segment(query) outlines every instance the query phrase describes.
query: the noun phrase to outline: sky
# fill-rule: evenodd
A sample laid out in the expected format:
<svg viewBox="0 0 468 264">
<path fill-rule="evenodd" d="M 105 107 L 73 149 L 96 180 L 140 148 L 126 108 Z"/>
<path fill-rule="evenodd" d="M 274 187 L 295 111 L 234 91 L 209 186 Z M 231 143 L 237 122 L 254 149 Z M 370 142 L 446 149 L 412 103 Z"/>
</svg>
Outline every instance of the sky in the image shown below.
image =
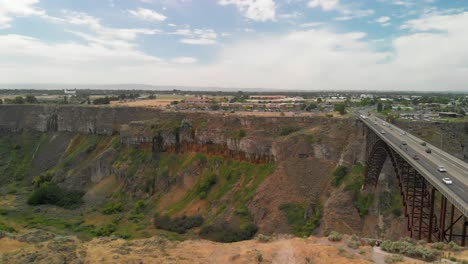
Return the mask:
<svg viewBox="0 0 468 264">
<path fill-rule="evenodd" d="M 157 0 L 0 0 L 0 84 L 32 83 L 87 84 L 141 84 L 231 88 L 262 88 L 300 90 L 368 90 L 387 91 L 391 90 L 420 91 L 468 91 L 468 0 Z"/>
</svg>

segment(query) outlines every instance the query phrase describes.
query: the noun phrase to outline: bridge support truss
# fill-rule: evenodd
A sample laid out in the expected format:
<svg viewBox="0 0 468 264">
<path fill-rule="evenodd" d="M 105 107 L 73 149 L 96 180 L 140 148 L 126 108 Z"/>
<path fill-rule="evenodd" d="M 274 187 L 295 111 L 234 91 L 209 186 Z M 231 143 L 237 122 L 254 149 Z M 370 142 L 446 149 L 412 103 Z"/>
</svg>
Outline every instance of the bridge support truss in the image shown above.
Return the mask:
<svg viewBox="0 0 468 264">
<path fill-rule="evenodd" d="M 413 238 L 419 240 L 423 239 L 432 242 L 440 241 L 445 242 L 454 241 L 465 247 L 468 238 L 467 233 L 468 219 L 460 212 L 434 187 L 416 170 L 404 159 L 395 151 L 391 148 L 377 135 L 371 130 L 366 127 L 366 167 L 365 176 L 366 178 L 364 188 L 367 189 L 376 186 L 383 166 L 387 159 L 390 159 L 396 175 L 401 195 L 403 199 L 404 215 L 406 219 L 408 235 Z"/>
</svg>

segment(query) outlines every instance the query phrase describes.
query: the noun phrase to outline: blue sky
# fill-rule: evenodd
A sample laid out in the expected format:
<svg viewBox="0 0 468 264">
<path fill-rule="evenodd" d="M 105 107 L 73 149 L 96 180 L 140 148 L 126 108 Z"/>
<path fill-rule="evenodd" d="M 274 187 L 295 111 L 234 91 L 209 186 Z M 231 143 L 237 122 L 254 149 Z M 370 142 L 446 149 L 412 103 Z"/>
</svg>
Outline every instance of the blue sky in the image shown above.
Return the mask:
<svg viewBox="0 0 468 264">
<path fill-rule="evenodd" d="M 0 83 L 43 83 L 98 84 L 128 83 L 249 88 L 253 87 L 316 90 L 336 89 L 403 90 L 468 90 L 468 0 L 281 0 L 37 0 L 0 0 L 0 74 Z"/>
</svg>

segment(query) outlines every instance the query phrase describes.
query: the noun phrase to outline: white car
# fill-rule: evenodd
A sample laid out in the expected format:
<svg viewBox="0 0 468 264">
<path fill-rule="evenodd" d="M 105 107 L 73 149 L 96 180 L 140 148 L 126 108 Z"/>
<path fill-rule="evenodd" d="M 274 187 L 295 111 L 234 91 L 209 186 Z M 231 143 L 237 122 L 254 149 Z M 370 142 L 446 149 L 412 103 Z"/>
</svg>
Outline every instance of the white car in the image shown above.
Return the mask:
<svg viewBox="0 0 468 264">
<path fill-rule="evenodd" d="M 383 130 L 381 130 L 381 134 L 384 134 L 387 133 Z"/>
<path fill-rule="evenodd" d="M 453 183 L 451 179 L 449 178 L 445 178 L 447 177 L 443 178 L 442 179 L 442 180 L 445 184 L 450 185 Z"/>
<path fill-rule="evenodd" d="M 404 134 L 400 133 L 399 132 L 399 136 L 402 136 Z"/>
<path fill-rule="evenodd" d="M 438 167 L 438 171 L 441 172 L 446 172 L 447 171 L 444 166 L 440 165 Z"/>
</svg>

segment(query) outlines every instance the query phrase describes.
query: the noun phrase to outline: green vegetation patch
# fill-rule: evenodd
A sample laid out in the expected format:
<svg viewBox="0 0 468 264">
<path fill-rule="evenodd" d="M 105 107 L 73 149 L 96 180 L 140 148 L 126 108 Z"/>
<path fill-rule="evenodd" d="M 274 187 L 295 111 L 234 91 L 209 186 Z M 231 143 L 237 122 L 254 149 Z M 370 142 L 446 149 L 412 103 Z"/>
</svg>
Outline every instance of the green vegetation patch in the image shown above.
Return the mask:
<svg viewBox="0 0 468 264">
<path fill-rule="evenodd" d="M 333 173 L 332 181 L 332 185 L 336 187 L 339 187 L 345 177 L 347 173 L 347 169 L 345 166 L 339 165 L 338 165 Z"/>
<path fill-rule="evenodd" d="M 356 164 L 352 169 L 350 173 L 343 178 L 342 182 L 346 182 L 345 183 L 344 191 L 350 191 L 353 197 L 353 201 L 354 205 L 358 211 L 359 215 L 362 217 L 368 214 L 370 208 L 374 202 L 374 194 L 370 193 L 369 194 L 361 192 L 361 188 L 364 183 L 364 167 L 360 164 Z"/>
<path fill-rule="evenodd" d="M 382 250 L 392 253 L 402 254 L 403 255 L 422 259 L 426 261 L 432 261 L 436 259 L 436 257 L 440 255 L 440 252 L 437 250 L 425 247 L 421 245 L 418 245 L 410 241 L 405 240 L 395 241 L 390 241 L 388 240 L 381 243 Z"/>
<path fill-rule="evenodd" d="M 299 131 L 301 129 L 298 127 L 288 126 L 286 127 L 282 127 L 279 132 L 279 136 L 286 136 L 295 132 Z"/>
<path fill-rule="evenodd" d="M 31 205 L 36 205 L 47 204 L 54 205 L 66 208 L 75 208 L 82 204 L 82 199 L 83 193 L 78 191 L 73 191 L 65 190 L 53 183 L 47 183 L 49 184 L 44 184 L 32 192 L 28 198 L 27 203 Z"/>
<path fill-rule="evenodd" d="M 15 181 L 21 181 L 31 174 L 32 164 L 33 159 L 36 152 L 40 146 L 49 136 L 45 134 L 33 133 L 25 133 L 18 134 L 5 134 L 0 137 L 0 180 L 4 183 Z"/>
<path fill-rule="evenodd" d="M 319 226 L 322 214 L 322 209 L 320 205 L 317 206 L 314 213 L 310 218 L 306 218 L 305 214 L 306 210 L 306 206 L 302 204 L 288 203 L 280 206 L 279 208 L 285 215 L 287 219 L 288 223 L 293 229 L 295 236 L 305 237 L 310 236 L 315 229 Z"/>
<path fill-rule="evenodd" d="M 155 227 L 161 229 L 174 232 L 181 234 L 185 233 L 189 230 L 195 227 L 198 227 L 202 225 L 204 220 L 201 216 L 184 216 L 171 219 L 169 216 L 162 216 L 158 214 L 155 214 L 154 219 L 154 223 Z"/>
</svg>

